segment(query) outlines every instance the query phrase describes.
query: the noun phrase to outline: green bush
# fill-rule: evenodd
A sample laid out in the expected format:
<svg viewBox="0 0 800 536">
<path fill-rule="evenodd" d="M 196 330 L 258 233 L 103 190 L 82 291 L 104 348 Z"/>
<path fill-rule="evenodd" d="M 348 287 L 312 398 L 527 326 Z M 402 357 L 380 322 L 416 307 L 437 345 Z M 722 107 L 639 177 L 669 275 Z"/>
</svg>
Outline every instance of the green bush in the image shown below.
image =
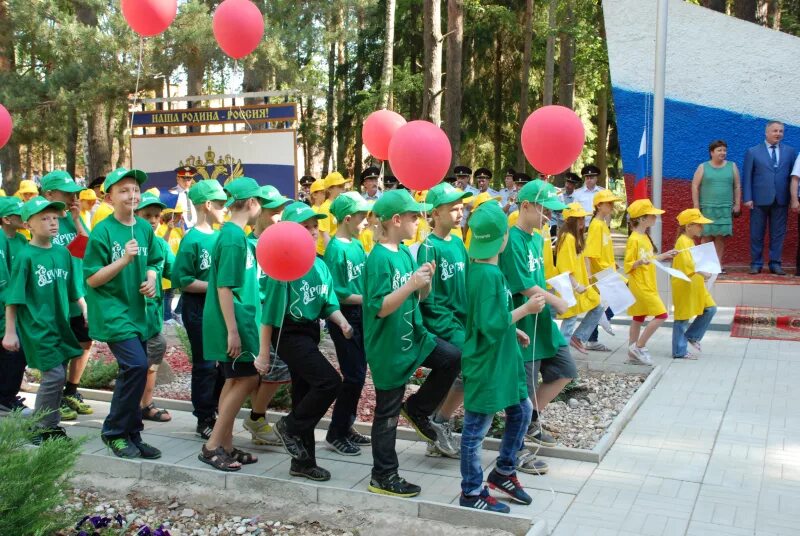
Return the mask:
<svg viewBox="0 0 800 536">
<path fill-rule="evenodd" d="M 110 384 L 118 375 L 118 365 L 116 361 L 105 362 L 98 359 L 90 359 L 87 364 L 81 379 L 81 387 L 93 389 L 106 389 Z"/>
<path fill-rule="evenodd" d="M 16 412 L 0 420 L 0 535 L 30 535 L 35 536 L 52 534 L 64 525 L 63 513 L 56 512 L 56 507 L 64 503 L 68 486 L 67 479 L 79 454 L 80 441 L 58 439 L 45 441 L 39 448 L 29 448 L 34 432 L 31 419 L 23 418 Z"/>
</svg>

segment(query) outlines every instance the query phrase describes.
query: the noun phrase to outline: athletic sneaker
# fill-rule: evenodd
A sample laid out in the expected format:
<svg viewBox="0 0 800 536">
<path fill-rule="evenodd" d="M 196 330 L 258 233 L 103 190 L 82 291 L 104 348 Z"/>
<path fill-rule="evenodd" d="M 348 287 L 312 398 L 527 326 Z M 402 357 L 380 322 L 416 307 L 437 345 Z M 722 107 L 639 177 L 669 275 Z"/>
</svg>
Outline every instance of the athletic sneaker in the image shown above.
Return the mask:
<svg viewBox="0 0 800 536">
<path fill-rule="evenodd" d="M 558 444 L 555 438 L 544 430 L 539 422 L 540 421 L 533 421 L 530 425 L 526 433 L 525 440 L 531 443 L 547 447 L 554 447 Z"/>
<path fill-rule="evenodd" d="M 304 467 L 291 465 L 289 473 L 293 476 L 303 477 L 315 481 L 328 481 L 331 477 L 331 473 L 327 470 L 318 466 Z"/>
<path fill-rule="evenodd" d="M 62 438 L 68 441 L 71 441 L 63 427 L 57 426 L 50 429 L 43 429 L 31 439 L 34 445 L 41 445 L 42 442 L 53 439 L 57 439 Z"/>
<path fill-rule="evenodd" d="M 246 431 L 250 432 L 251 436 L 251 440 L 254 444 L 259 445 L 282 446 L 282 442 L 271 425 L 267 423 L 265 417 L 261 417 L 256 420 L 252 420 L 248 415 L 243 422 L 243 426 Z"/>
<path fill-rule="evenodd" d="M 698 355 L 691 352 L 687 352 L 685 355 L 681 356 L 673 356 L 673 359 L 694 360 L 698 360 Z"/>
<path fill-rule="evenodd" d="M 296 460 L 301 461 L 305 461 L 311 458 L 300 437 L 289 434 L 286 428 L 286 417 L 281 417 L 276 423 L 273 429 L 277 436 L 279 437 L 284 448 L 289 455 Z"/>
<path fill-rule="evenodd" d="M 26 405 L 24 400 L 21 396 L 16 396 L 9 406 L 0 404 L 0 416 L 5 416 L 15 411 L 19 411 L 22 417 L 31 417 L 34 413 L 33 409 L 32 409 Z"/>
<path fill-rule="evenodd" d="M 62 403 L 59 409 L 60 415 L 60 420 L 64 421 L 77 419 L 78 413 L 62 402 Z"/>
<path fill-rule="evenodd" d="M 159 449 L 150 445 L 142 440 L 140 435 L 136 434 L 138 435 L 131 437 L 131 443 L 138 449 L 140 453 L 140 457 L 144 459 L 156 459 L 160 458 L 162 454 Z"/>
<path fill-rule="evenodd" d="M 648 365 L 652 365 L 652 361 L 649 357 L 649 355 L 645 353 L 645 348 L 643 347 L 639 348 L 635 342 L 630 344 L 628 349 L 629 361 L 639 364 Z"/>
<path fill-rule="evenodd" d="M 372 477 L 368 486 L 368 491 L 378 494 L 404 498 L 416 497 L 422 491 L 419 486 L 409 483 L 395 472 L 385 477 L 381 478 Z"/>
<path fill-rule="evenodd" d="M 613 351 L 609 347 L 598 341 L 588 341 L 584 344 L 584 348 L 590 351 L 609 352 Z"/>
<path fill-rule="evenodd" d="M 599 322 L 599 326 L 607 333 L 612 336 L 615 336 L 614 330 L 610 321 L 603 313 Z"/>
<path fill-rule="evenodd" d="M 532 503 L 532 499 L 530 495 L 526 493 L 523 487 L 517 478 L 516 474 L 508 475 L 502 475 L 495 469 L 488 475 L 487 482 L 491 490 L 497 490 L 506 494 L 514 501 L 521 504 L 528 505 Z"/>
<path fill-rule="evenodd" d="M 438 423 L 434 420 L 430 418 L 429 422 L 436 435 L 436 439 L 433 443 L 439 451 L 444 455 L 451 458 L 460 458 L 460 445 L 457 445 L 456 441 L 452 433 L 452 428 L 450 422 L 446 421 L 442 423 Z"/>
<path fill-rule="evenodd" d="M 213 431 L 214 425 L 215 427 L 216 420 L 212 418 L 207 420 L 198 421 L 196 428 L 196 432 L 199 436 L 205 440 L 209 440 Z"/>
<path fill-rule="evenodd" d="M 428 442 L 426 445 L 426 449 L 425 456 L 428 457 L 442 457 L 445 455 L 436 447 L 437 446 L 433 443 Z"/>
<path fill-rule="evenodd" d="M 702 349 L 700 341 L 695 341 L 689 340 L 688 342 L 696 352 L 698 355 L 702 353 Z"/>
<path fill-rule="evenodd" d="M 485 510 L 497 513 L 509 513 L 511 508 L 507 505 L 499 502 L 489 494 L 488 488 L 484 486 L 479 495 L 470 496 L 466 495 L 462 492 L 459 501 L 460 506 L 470 508 L 481 510 Z"/>
<path fill-rule="evenodd" d="M 414 413 L 410 412 L 406 401 L 401 408 L 401 414 L 406 418 L 417 433 L 419 437 L 425 441 L 432 442 L 436 442 L 438 439 L 437 429 L 432 426 L 430 417 L 419 413 Z"/>
<path fill-rule="evenodd" d="M 348 440 L 355 445 L 360 446 L 366 446 L 371 445 L 371 437 L 362 434 L 353 428 L 351 428 L 347 436 Z"/>
<path fill-rule="evenodd" d="M 570 338 L 569 345 L 580 353 L 586 355 L 588 353 L 582 341 L 581 341 L 574 336 Z"/>
<path fill-rule="evenodd" d="M 518 453 L 517 462 L 517 470 L 528 474 L 539 475 L 545 475 L 549 470 L 549 466 L 545 461 L 538 459 L 530 450 L 523 449 Z"/>
<path fill-rule="evenodd" d="M 104 444 L 106 444 L 113 454 L 118 457 L 129 459 L 141 457 L 140 449 L 129 440 L 123 437 L 114 438 L 110 438 L 101 434 L 101 438 Z"/>
<path fill-rule="evenodd" d="M 62 397 L 62 403 L 81 415 L 86 415 L 93 414 L 93 408 L 85 402 L 81 394 L 77 392 L 71 395 L 66 395 Z"/>
<path fill-rule="evenodd" d="M 650 350 L 646 347 L 641 347 L 640 349 L 643 354 L 644 355 L 648 365 L 653 365 L 652 356 L 649 351 Z"/>
<path fill-rule="evenodd" d="M 326 444 L 328 445 L 329 449 L 343 456 L 356 456 L 361 454 L 361 448 L 352 443 L 345 437 L 332 440 L 326 438 Z"/>
</svg>

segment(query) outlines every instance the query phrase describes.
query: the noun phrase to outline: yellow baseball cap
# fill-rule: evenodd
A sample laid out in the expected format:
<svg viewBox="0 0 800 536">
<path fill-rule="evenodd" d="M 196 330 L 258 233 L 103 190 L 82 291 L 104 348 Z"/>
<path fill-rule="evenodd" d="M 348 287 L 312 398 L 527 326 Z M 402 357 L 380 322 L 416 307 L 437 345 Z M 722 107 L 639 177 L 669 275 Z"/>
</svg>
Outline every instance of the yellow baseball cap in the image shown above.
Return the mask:
<svg viewBox="0 0 800 536">
<path fill-rule="evenodd" d="M 312 193 L 320 191 L 324 191 L 326 189 L 325 180 L 326 179 L 319 178 L 321 179 L 317 179 L 311 184 L 310 188 L 310 192 Z"/>
<path fill-rule="evenodd" d="M 79 197 L 80 200 L 95 201 L 97 200 L 97 196 L 93 189 L 85 189 L 80 192 Z"/>
<path fill-rule="evenodd" d="M 654 207 L 652 203 L 649 199 L 639 199 L 630 204 L 627 211 L 631 218 L 639 218 L 648 215 L 660 215 L 665 213 L 665 211 Z"/>
<path fill-rule="evenodd" d="M 567 208 L 562 211 L 562 216 L 564 220 L 571 218 L 583 218 L 592 215 L 584 209 L 581 204 L 577 202 L 574 202 L 567 205 Z"/>
<path fill-rule="evenodd" d="M 593 200 L 593 206 L 595 207 L 599 204 L 605 202 L 615 202 L 623 200 L 614 194 L 613 192 L 607 189 L 602 189 L 594 195 Z"/>
<path fill-rule="evenodd" d="M 339 172 L 335 171 L 327 175 L 324 180 L 325 187 L 326 189 L 335 186 L 340 186 L 352 181 L 349 179 L 345 179 Z"/>
<path fill-rule="evenodd" d="M 687 209 L 678 214 L 677 219 L 679 225 L 684 226 L 690 224 L 710 224 L 714 221 L 704 217 L 699 209 L 691 208 L 692 209 Z"/>
<path fill-rule="evenodd" d="M 28 193 L 38 194 L 39 192 L 37 186 L 33 180 L 21 180 L 19 186 L 19 190 L 18 188 L 17 194 L 30 194 Z"/>
<path fill-rule="evenodd" d="M 476 209 L 482 204 L 490 200 L 494 200 L 499 203 L 503 198 L 499 196 L 493 196 L 487 192 L 483 192 L 474 197 L 470 200 L 465 201 L 470 204 L 472 210 Z"/>
</svg>

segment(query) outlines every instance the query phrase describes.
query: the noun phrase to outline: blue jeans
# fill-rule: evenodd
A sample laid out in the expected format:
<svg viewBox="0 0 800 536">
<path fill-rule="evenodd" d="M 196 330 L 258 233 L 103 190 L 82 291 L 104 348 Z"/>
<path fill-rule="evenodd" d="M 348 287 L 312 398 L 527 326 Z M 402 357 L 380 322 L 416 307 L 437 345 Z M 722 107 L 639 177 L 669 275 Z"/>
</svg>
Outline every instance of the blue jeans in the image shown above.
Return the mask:
<svg viewBox="0 0 800 536">
<path fill-rule="evenodd" d="M 598 331 L 598 326 L 596 325 L 590 336 L 588 340 L 590 342 L 597 342 L 599 334 Z M 610 321 L 614 316 L 613 311 L 608 307 L 605 311 L 606 318 Z"/>
<path fill-rule="evenodd" d="M 220 394 L 225 381 L 222 371 L 222 367 L 218 367 L 216 361 L 204 361 L 202 334 L 202 318 L 206 295 L 197 293 L 184 293 L 181 301 L 184 303 L 183 310 L 183 320 L 192 354 L 191 389 L 191 399 L 193 407 L 193 414 L 197 419 L 199 423 L 213 420 L 216 413 Z"/>
<path fill-rule="evenodd" d="M 172 304 L 173 296 L 173 289 L 168 289 L 163 291 L 162 305 L 163 307 L 163 321 L 167 321 L 173 318 Z"/>
<path fill-rule="evenodd" d="M 562 335 L 568 340 L 573 336 L 582 342 L 586 342 L 597 327 L 599 323 L 600 319 L 604 312 L 603 306 L 601 304 L 586 312 L 577 329 L 573 329 L 578 319 L 577 315 L 572 317 L 563 319 L 560 330 Z"/>
<path fill-rule="evenodd" d="M 702 340 L 717 310 L 716 306 L 706 307 L 702 314 L 697 316 L 689 327 L 689 320 L 675 320 L 673 325 L 672 340 L 672 353 L 673 357 L 684 357 L 687 353 L 687 345 L 689 341 L 696 342 Z"/>
<path fill-rule="evenodd" d="M 769 226 L 769 268 L 773 269 L 781 266 L 782 253 L 788 218 L 788 206 L 774 203 L 770 205 L 755 205 L 750 213 L 750 239 L 751 267 L 760 269 L 763 265 L 763 257 L 764 237 Z"/>
<path fill-rule="evenodd" d="M 138 435 L 143 428 L 142 417 L 140 402 L 145 388 L 148 365 L 145 343 L 139 337 L 107 344 L 117 361 L 119 369 L 109 411 L 102 428 L 102 435 L 111 439 Z"/>
<path fill-rule="evenodd" d="M 492 422 L 493 414 L 485 414 L 477 413 L 466 410 L 464 417 L 461 441 L 461 458 L 460 465 L 462 477 L 461 491 L 466 495 L 477 495 L 480 491 L 483 480 L 483 472 L 481 462 L 481 452 L 482 442 Z M 522 449 L 524 442 L 524 437 L 530 423 L 533 409 L 530 398 L 522 399 L 517 405 L 510 406 L 505 409 L 506 425 L 496 463 L 496 471 L 503 475 L 512 475 L 516 472 L 517 453 Z"/>
</svg>

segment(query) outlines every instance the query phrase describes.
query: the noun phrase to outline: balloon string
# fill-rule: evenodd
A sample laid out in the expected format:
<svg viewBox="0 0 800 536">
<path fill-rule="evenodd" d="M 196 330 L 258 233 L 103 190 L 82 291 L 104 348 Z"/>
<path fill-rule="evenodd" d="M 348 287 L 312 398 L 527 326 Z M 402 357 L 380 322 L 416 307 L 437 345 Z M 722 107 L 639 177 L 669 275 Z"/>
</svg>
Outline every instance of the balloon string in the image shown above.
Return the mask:
<svg viewBox="0 0 800 536">
<path fill-rule="evenodd" d="M 244 121 L 247 127 L 247 134 L 243 137 L 242 141 L 246 141 L 250 135 L 253 131 L 252 126 L 248 120 L 241 105 L 237 103 L 237 100 L 234 96 L 234 104 L 236 105 L 241 117 Z M 238 59 L 234 61 L 234 75 L 239 69 L 239 63 Z M 242 77 L 244 77 L 244 71 L 242 66 L 241 73 L 242 71 Z"/>
<path fill-rule="evenodd" d="M 137 73 L 134 96 L 132 107 L 132 112 L 130 116 L 129 123 L 129 131 L 131 135 L 133 134 L 132 130 L 133 126 L 133 122 L 137 104 L 139 88 L 143 57 L 144 41 L 143 37 L 140 36 L 139 59 L 138 57 Z"/>
</svg>

